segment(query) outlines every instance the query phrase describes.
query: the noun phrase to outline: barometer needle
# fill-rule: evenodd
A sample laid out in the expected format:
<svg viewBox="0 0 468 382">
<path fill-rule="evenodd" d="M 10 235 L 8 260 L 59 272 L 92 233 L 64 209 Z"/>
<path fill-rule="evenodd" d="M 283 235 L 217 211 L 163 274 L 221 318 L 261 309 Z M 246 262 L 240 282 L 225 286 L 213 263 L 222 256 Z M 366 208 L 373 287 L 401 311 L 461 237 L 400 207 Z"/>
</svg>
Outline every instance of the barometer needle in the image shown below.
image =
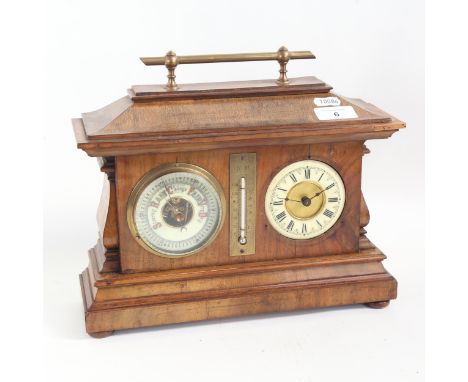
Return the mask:
<svg viewBox="0 0 468 382">
<path fill-rule="evenodd" d="M 173 205 L 172 200 L 173 202 L 171 195 L 171 193 L 169 191 L 168 186 L 167 186 L 165 181 L 163 181 L 164 186 L 169 197 L 169 203 L 173 209 L 177 212 L 177 210 L 175 206 Z"/>
<path fill-rule="evenodd" d="M 187 200 L 185 206 L 185 220 L 184 218 L 185 223 L 187 223 L 188 217 L 189 204 Z"/>
</svg>

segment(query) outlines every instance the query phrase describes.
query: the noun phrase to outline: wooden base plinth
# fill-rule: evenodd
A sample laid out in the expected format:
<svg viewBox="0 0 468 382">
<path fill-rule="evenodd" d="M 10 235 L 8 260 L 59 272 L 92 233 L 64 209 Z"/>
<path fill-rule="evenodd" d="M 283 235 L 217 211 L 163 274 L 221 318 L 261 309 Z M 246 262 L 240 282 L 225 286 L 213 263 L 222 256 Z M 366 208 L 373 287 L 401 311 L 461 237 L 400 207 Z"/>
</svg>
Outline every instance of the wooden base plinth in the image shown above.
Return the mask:
<svg viewBox="0 0 468 382">
<path fill-rule="evenodd" d="M 368 239 L 362 237 L 360 252 L 350 254 L 292 259 L 224 266 L 202 267 L 191 269 L 131 274 L 105 273 L 100 275 L 92 250 L 90 253 L 90 264 L 80 276 L 85 312 L 86 330 L 93 337 L 102 338 L 117 330 L 248 315 L 270 312 L 280 312 L 323 307 L 365 303 L 372 307 L 382 307 L 397 295 L 397 282 L 384 268 L 381 262 L 386 258 Z"/>
</svg>

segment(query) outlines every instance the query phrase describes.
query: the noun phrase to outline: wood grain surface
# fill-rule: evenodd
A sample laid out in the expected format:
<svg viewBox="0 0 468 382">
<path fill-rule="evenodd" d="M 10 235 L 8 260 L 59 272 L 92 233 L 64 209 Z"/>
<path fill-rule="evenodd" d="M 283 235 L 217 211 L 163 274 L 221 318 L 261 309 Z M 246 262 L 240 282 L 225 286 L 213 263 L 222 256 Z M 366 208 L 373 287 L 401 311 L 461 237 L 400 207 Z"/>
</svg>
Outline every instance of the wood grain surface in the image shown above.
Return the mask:
<svg viewBox="0 0 468 382">
<path fill-rule="evenodd" d="M 178 85 L 177 91 L 167 90 L 165 84 L 155 85 L 135 85 L 129 90 L 129 94 L 133 101 L 138 102 L 146 102 L 155 100 L 170 99 L 192 99 L 211 98 L 234 97 L 234 98 L 243 97 L 264 95 L 276 95 L 280 94 L 285 95 L 315 93 L 325 93 L 331 90 L 331 86 L 326 84 L 315 77 L 300 77 L 289 79 L 288 85 L 280 85 L 273 79 L 222 82 L 200 83 L 182 84 Z"/>
<path fill-rule="evenodd" d="M 115 330 L 245 315 L 339 305 L 388 301 L 396 297 L 397 282 L 383 267 L 381 262 L 386 256 L 364 237 L 360 237 L 361 246 L 358 252 L 346 254 L 287 260 L 273 260 L 249 264 L 240 264 L 232 266 L 216 266 L 177 270 L 131 274 L 110 273 L 102 275 L 96 270 L 94 262 L 80 275 L 85 311 L 87 333 L 99 338 L 109 335 Z M 385 302 L 370 306 L 383 307 Z"/>
<path fill-rule="evenodd" d="M 135 137 L 158 137 L 188 134 L 205 133 L 238 132 L 260 128 L 287 126 L 308 126 L 323 127 L 337 125 L 341 126 L 361 124 L 386 123 L 391 122 L 391 118 L 386 115 L 382 115 L 352 103 L 348 100 L 333 94 L 326 94 L 340 98 L 341 106 L 353 106 L 358 117 L 351 119 L 320 121 L 314 113 L 314 99 L 321 95 L 312 94 L 300 95 L 236 98 L 166 101 L 147 103 L 132 103 L 129 97 L 125 97 L 96 112 L 83 114 L 83 121 L 86 134 L 89 140 L 95 140 L 104 139 L 108 140 Z"/>
</svg>

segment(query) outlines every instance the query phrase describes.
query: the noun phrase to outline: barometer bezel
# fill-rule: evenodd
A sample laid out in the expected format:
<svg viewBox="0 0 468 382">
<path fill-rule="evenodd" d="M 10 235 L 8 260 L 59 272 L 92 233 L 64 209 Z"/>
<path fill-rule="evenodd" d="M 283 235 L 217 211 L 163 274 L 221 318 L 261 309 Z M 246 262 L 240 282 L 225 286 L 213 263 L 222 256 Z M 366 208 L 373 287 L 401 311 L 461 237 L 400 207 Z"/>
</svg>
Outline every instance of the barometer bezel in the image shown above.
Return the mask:
<svg viewBox="0 0 468 382">
<path fill-rule="evenodd" d="M 210 173 L 206 170 L 196 165 L 187 163 L 171 163 L 160 165 L 150 170 L 141 177 L 132 190 L 128 199 L 127 208 L 127 221 L 130 232 L 132 236 L 144 249 L 152 254 L 167 258 L 173 259 L 187 257 L 193 255 L 209 246 L 217 237 L 224 223 L 226 212 L 226 201 L 223 189 L 217 179 Z M 220 201 L 220 216 L 216 227 L 209 238 L 199 247 L 181 254 L 171 254 L 156 250 L 140 237 L 135 220 L 135 209 L 139 198 L 146 187 L 155 180 L 165 175 L 178 172 L 188 172 L 203 177 L 214 189 Z"/>
</svg>

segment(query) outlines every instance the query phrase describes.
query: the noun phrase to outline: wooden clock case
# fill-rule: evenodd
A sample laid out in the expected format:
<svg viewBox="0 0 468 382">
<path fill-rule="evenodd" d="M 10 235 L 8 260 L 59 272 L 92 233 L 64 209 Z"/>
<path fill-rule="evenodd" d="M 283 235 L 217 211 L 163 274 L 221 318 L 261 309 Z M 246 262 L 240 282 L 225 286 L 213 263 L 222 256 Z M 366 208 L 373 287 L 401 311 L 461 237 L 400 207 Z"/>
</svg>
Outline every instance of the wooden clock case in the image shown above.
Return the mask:
<svg viewBox="0 0 468 382">
<path fill-rule="evenodd" d="M 104 108 L 73 120 L 78 147 L 97 159 L 105 175 L 104 187 L 98 212 L 99 240 L 89 252 L 89 265 L 80 275 L 87 332 L 94 337 L 107 336 L 115 330 L 271 312 L 351 304 L 366 303 L 373 307 L 385 307 L 397 294 L 397 282 L 383 267 L 384 254 L 367 239 L 365 228 L 369 221 L 369 213 L 361 191 L 361 159 L 368 151 L 364 143 L 369 139 L 385 139 L 404 127 L 404 123 L 366 102 L 332 94 L 330 86 L 314 77 L 292 78 L 287 86 L 280 86 L 272 80 L 183 85 L 177 92 L 168 92 L 161 86 L 134 86 L 126 96 Z M 217 238 L 202 251 L 191 256 L 173 259 L 157 256 L 146 251 L 131 235 L 126 216 L 128 198 L 134 186 L 145 173 L 160 164 L 181 162 L 198 165 L 211 173 L 220 182 L 229 207 L 229 160 L 232 153 L 256 153 L 256 254 L 245 256 L 229 256 L 229 210 Z M 334 167 L 343 179 L 346 190 L 346 203 L 339 221 L 323 235 L 311 240 L 292 240 L 279 235 L 268 223 L 263 206 L 267 187 L 274 175 L 287 164 L 308 158 L 319 160 Z M 352 105 L 358 117 L 354 119 L 319 121 L 314 113 L 314 97 L 338 97 L 342 105 Z"/>
</svg>

